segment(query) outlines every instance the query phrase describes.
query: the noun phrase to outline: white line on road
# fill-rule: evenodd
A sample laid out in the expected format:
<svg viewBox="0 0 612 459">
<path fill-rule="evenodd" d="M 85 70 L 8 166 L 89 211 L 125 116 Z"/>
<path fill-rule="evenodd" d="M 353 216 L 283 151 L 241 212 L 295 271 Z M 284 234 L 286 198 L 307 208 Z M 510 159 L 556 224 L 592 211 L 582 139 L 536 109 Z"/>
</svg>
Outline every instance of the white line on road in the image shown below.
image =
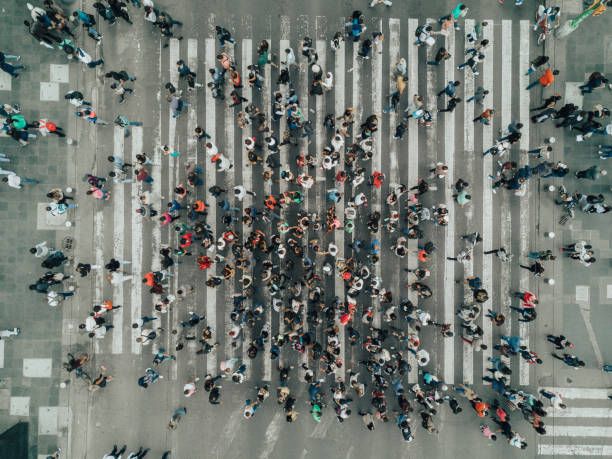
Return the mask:
<svg viewBox="0 0 612 459">
<path fill-rule="evenodd" d="M 455 300 L 454 296 L 455 262 L 446 260 L 447 256 L 454 257 L 455 253 L 454 241 L 455 235 L 455 215 L 462 210 L 454 202 L 450 185 L 445 187 L 445 201 L 449 207 L 449 220 L 445 235 L 444 266 L 444 285 L 448 287 L 444 289 L 444 324 L 450 324 L 454 328 L 454 316 Z M 445 163 L 448 167 L 449 172 L 447 176 L 448 185 L 454 183 L 454 150 L 455 116 L 454 112 L 446 112 L 444 116 L 444 139 Z M 448 384 L 454 384 L 454 339 L 443 339 L 444 349 L 444 365 L 443 380 Z M 446 61 L 444 85 L 449 81 L 454 81 L 455 67 L 454 63 L 455 47 L 455 37 L 452 31 L 447 38 L 447 50 L 451 53 L 451 57 Z M 442 117 L 442 116 L 438 116 L 438 123 Z"/>
<path fill-rule="evenodd" d="M 408 57 L 407 61 L 408 67 L 408 82 L 407 95 L 409 98 L 418 93 L 418 48 L 413 45 L 414 32 L 418 26 L 418 21 L 415 19 L 408 19 Z M 408 135 L 408 173 L 406 179 L 406 184 L 408 187 L 416 185 L 418 180 L 418 127 L 415 120 L 409 120 Z M 418 268 L 418 261 L 416 255 L 418 248 L 418 244 L 416 240 L 408 239 L 408 247 L 410 251 L 408 255 L 408 268 L 413 269 Z M 412 352 L 408 352 L 407 357 L 407 361 L 413 370 L 408 373 L 408 379 L 409 383 L 416 383 L 418 379 L 418 375 L 416 358 Z M 415 291 L 409 290 L 408 297 L 416 308 L 418 305 L 418 298 Z M 428 72 L 428 81 L 430 76 Z"/>
<path fill-rule="evenodd" d="M 131 272 L 134 277 L 131 286 L 131 323 L 135 323 L 142 315 L 142 283 L 143 245 L 143 226 L 142 217 L 138 215 L 135 211 L 139 203 L 138 198 L 139 190 L 139 186 L 137 182 L 131 183 L 131 203 L 129 207 L 131 218 L 131 236 L 132 240 L 131 257 Z M 134 127 L 132 134 L 132 164 L 136 163 L 136 155 L 142 153 L 143 143 L 143 131 L 142 127 Z M 135 354 L 141 354 L 141 345 L 135 341 L 139 334 L 139 329 L 131 329 L 131 352 Z M 161 164 L 156 160 L 154 159 L 155 164 Z"/>
<path fill-rule="evenodd" d="M 206 317 L 207 323 L 213 330 L 213 340 L 217 343 L 219 334 L 217 328 L 216 308 L 217 292 L 215 288 L 206 287 Z M 214 143 L 217 144 L 216 133 L 216 100 L 212 96 L 211 91 L 207 90 L 205 95 L 206 99 L 206 124 L 205 131 L 210 134 Z M 205 44 L 205 59 L 207 70 L 214 67 L 215 63 L 215 40 L 211 38 L 207 38 Z M 207 222 L 213 235 L 213 244 L 216 244 L 216 202 L 213 201 L 212 205 L 208 209 L 208 213 Z M 206 180 L 206 188 L 209 188 L 216 184 L 216 174 L 214 164 L 209 164 L 209 159 L 206 158 L 205 174 Z M 207 354 L 206 365 L 207 373 L 212 374 L 216 374 L 217 360 L 217 351 Z M 207 275 L 214 274 L 216 269 L 213 264 L 209 270 L 212 272 Z"/>
<path fill-rule="evenodd" d="M 530 92 L 523 89 L 527 86 L 528 77 L 523 74 L 523 70 L 529 66 L 529 44 L 532 33 L 530 29 L 528 20 L 520 20 L 520 46 L 518 67 L 520 76 L 519 120 L 523 125 L 520 143 L 520 164 L 528 164 L 529 130 L 530 121 L 529 116 Z M 531 189 L 526 180 L 527 194 L 520 198 L 520 222 L 530 222 L 530 209 Z M 531 230 L 531 224 L 520 224 L 520 254 L 526 254 L 529 250 L 529 237 Z M 529 370 L 530 366 L 524 359 L 520 358 L 519 369 L 519 381 L 521 385 L 529 385 Z M 524 322 L 519 322 L 519 335 L 523 340 L 522 344 L 529 349 L 529 324 Z M 520 288 L 528 291 L 529 283 L 529 274 L 525 269 L 520 269 Z M 502 25 L 502 31 L 508 29 L 508 40 L 503 40 L 510 42 L 511 38 L 511 20 L 503 20 Z M 508 73 L 512 72 L 509 67 Z M 503 62 L 508 61 L 504 58 Z"/>
<path fill-rule="evenodd" d="M 493 202 L 492 183 L 488 175 L 493 175 L 493 157 L 489 154 L 483 158 L 483 173 L 482 177 L 483 191 L 482 233 L 483 243 L 483 251 L 493 250 Z M 489 58 L 484 60 L 483 71 L 483 89 L 490 91 L 485 100 L 484 105 L 479 106 L 478 112 L 487 108 L 492 108 L 495 100 L 493 79 L 494 65 L 494 48 L 495 44 L 493 27 L 486 27 L 482 38 L 489 40 Z M 511 322 L 509 304 L 506 304 L 507 295 L 505 294 L 510 288 L 510 265 L 503 262 L 500 267 L 501 271 L 501 289 L 503 302 L 500 306 L 501 312 L 506 317 L 504 333 L 509 335 Z M 488 360 L 492 355 L 492 321 L 483 315 L 482 321 L 483 335 L 483 343 L 488 347 L 483 352 L 483 376 L 490 375 L 487 371 L 489 364 Z M 510 234 L 510 204 L 500 205 L 502 222 L 500 232 L 501 246 L 509 248 L 511 243 Z M 499 263 L 495 256 L 483 255 L 483 285 L 488 289 L 493 289 L 493 281 L 492 277 L 493 263 Z M 493 126 L 484 126 L 483 131 L 483 152 L 493 144 Z M 502 105 L 501 114 L 502 126 L 507 112 L 511 107 Z M 492 302 L 485 308 L 495 310 L 497 306 Z M 509 200 L 508 193 L 502 193 L 501 200 Z M 494 20 L 486 20 L 487 23 L 493 26 Z M 476 155 L 481 158 L 481 151 Z"/>
<path fill-rule="evenodd" d="M 608 389 L 590 388 L 568 388 L 553 386 L 548 386 L 539 388 L 551 392 L 560 393 L 563 399 L 601 399 L 608 400 L 608 394 L 612 393 L 612 391 Z"/>
<path fill-rule="evenodd" d="M 545 435 L 547 437 L 612 437 L 612 427 L 608 426 L 588 426 L 566 425 L 561 426 L 557 425 L 547 425 L 547 431 Z"/>
<path fill-rule="evenodd" d="M 125 232 L 124 211 L 125 200 L 124 199 L 124 184 L 119 183 L 114 185 L 112 195 L 114 216 L 113 221 L 113 257 L 121 262 L 124 258 L 124 236 Z M 125 305 L 123 299 L 123 282 L 113 286 L 113 296 L 112 301 L 114 305 L 121 305 L 122 307 L 112 313 L 113 317 L 112 344 L 112 354 L 120 354 L 123 350 L 123 317 Z M 114 155 L 122 158 L 125 163 L 127 159 L 124 155 L 124 138 L 125 132 L 124 128 L 114 127 Z"/>
<path fill-rule="evenodd" d="M 569 445 L 547 444 L 538 444 L 538 455 L 569 456 L 608 456 L 608 457 L 612 456 L 612 445 Z"/>
</svg>

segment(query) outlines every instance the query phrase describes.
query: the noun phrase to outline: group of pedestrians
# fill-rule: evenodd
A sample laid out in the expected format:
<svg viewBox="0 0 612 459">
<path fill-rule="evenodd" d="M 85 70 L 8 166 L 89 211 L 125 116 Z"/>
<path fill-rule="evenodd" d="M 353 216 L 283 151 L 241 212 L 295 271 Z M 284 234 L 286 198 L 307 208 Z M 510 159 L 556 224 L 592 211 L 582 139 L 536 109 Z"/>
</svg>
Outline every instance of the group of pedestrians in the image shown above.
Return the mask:
<svg viewBox="0 0 612 459">
<path fill-rule="evenodd" d="M 87 195 L 110 202 L 112 184 L 141 182 L 136 212 L 147 221 L 172 228 L 178 243 L 159 248 L 160 269 L 147 271 L 142 281 L 160 315 L 176 307 L 197 288 L 185 283 L 176 293 L 169 286 L 179 264 L 197 266 L 208 289 L 241 285 L 232 295 L 228 316 L 231 326 L 225 339 L 246 349 L 247 362 L 236 357 L 221 361 L 218 375 L 193 376 L 184 384 L 183 395 L 192 398 L 202 386 L 212 406 L 221 404 L 221 378 L 241 385 L 254 358 L 271 359 L 278 369 L 277 401 L 289 422 L 297 420 L 296 389 L 288 384 L 293 366 L 278 363 L 283 352 L 308 357 L 299 369 L 308 388 L 310 413 L 316 423 L 326 415 L 325 389 L 332 395 L 331 409 L 340 423 L 350 418 L 353 405 L 369 431 L 392 418 L 407 443 L 415 439 L 410 416 L 416 407 L 424 430 L 435 434 L 439 406 L 447 403 L 454 416 L 464 411 L 456 396 L 466 397 L 478 417 L 484 418 L 493 407 L 498 431 L 481 424 L 481 433 L 494 441 L 500 431 L 512 447 L 527 448 L 526 440 L 510 423 L 510 411 L 518 409 L 540 435 L 545 433 L 543 400 L 534 394 L 510 387 L 511 357 L 516 356 L 530 364 L 542 364 L 542 359 L 517 336 L 502 336 L 485 381 L 495 395 L 481 398 L 465 383 L 450 389 L 429 365 L 431 356 L 421 338 L 424 328 L 435 329 L 443 339 L 459 338 L 477 352 L 486 349 L 478 319 L 482 314 L 498 327 L 511 318 L 488 307 L 489 294 L 478 275 L 458 279 L 470 295 L 458 308 L 459 333 L 438 317 L 430 302 L 435 293 L 426 283 L 431 274 L 428 263 L 437 248 L 426 234 L 447 226 L 450 214 L 457 211 L 451 203 L 425 204 L 433 180 L 443 182 L 449 167 L 439 163 L 413 186 L 390 184 L 384 213 L 368 207 L 366 187 L 379 190 L 387 177 L 368 165 L 373 156 L 385 154 L 373 148 L 383 114 L 402 109 L 404 115 L 395 129 L 393 140 L 401 141 L 411 121 L 428 128 L 436 118 L 426 107 L 424 96 L 415 94 L 403 105 L 408 70 L 405 57 L 397 60 L 391 74 L 396 86 L 384 111 L 357 119 L 354 107 L 345 107 L 343 113 L 328 113 L 323 124 L 328 141 L 316 157 L 297 148 L 314 133 L 313 122 L 295 87 L 300 65 L 306 65 L 310 96 L 317 97 L 334 90 L 334 80 L 309 36 L 301 40 L 297 53 L 290 47 L 271 55 L 269 41 L 263 40 L 257 45 L 257 58 L 241 69 L 233 55 L 234 41 L 226 28 L 217 25 L 218 48 L 217 63 L 209 62 L 207 86 L 216 103 L 235 108 L 235 122 L 248 133 L 244 147 L 245 165 L 261 170 L 264 183 L 283 180 L 285 191 L 259 196 L 242 183 L 227 188 L 222 176 L 234 166 L 201 126 L 193 134 L 211 165 L 190 165 L 167 200 L 153 190 L 150 167 L 158 167 L 145 152 L 138 155 L 134 165 L 113 154 L 107 158 L 113 169 L 108 178 L 86 173 Z M 105 63 L 72 44 L 73 25 L 79 24 L 96 45 L 102 41 L 94 15 L 78 10 L 69 15 L 51 0 L 44 1 L 44 8 L 30 7 L 33 24 L 25 21 L 29 31 L 43 46 L 59 48 L 92 68 Z M 197 312 L 180 310 L 180 330 L 173 330 L 176 355 L 160 348 L 134 385 L 143 390 L 164 379 L 158 371 L 163 362 L 177 360 L 187 340 L 198 340 L 202 347 L 195 354 L 210 354 L 219 346 L 218 333 Z M 420 299 L 418 305 L 385 287 L 386 281 L 374 273 L 388 254 L 380 253 L 380 231 L 398 234 L 390 250 L 399 259 L 409 254 L 408 240 L 419 240 L 418 268 L 408 269 L 406 287 Z M 534 124 L 554 119 L 585 137 L 606 133 L 601 122 L 610 112 L 601 106 L 585 112 L 567 104 L 556 112 L 557 94 L 545 98 L 532 118 Z M 50 288 L 74 277 L 61 271 L 74 260 L 42 243 L 30 250 L 48 271 L 29 288 L 46 296 L 50 307 L 75 294 L 73 285 L 65 292 Z M 491 178 L 494 192 L 503 187 L 523 197 L 530 177 L 563 177 L 569 170 L 564 164 L 544 161 L 534 166 L 507 160 Z M 366 35 L 365 14 L 354 10 L 345 27 L 330 39 L 332 52 L 342 52 L 351 40 L 364 66 L 372 53 L 381 52 L 385 37 L 380 30 Z M 165 97 L 175 119 L 190 108 L 187 96 L 205 85 L 182 59 L 176 62 L 177 87 L 167 82 Z M 5 133 L 26 146 L 32 129 L 64 136 L 60 129 L 45 119 L 28 124 L 17 105 L 4 104 L 1 114 Z M 437 36 L 457 33 L 470 8 L 461 2 L 435 24 L 418 26 L 414 46 L 434 46 Z M 473 30 L 466 30 L 466 61 L 457 67 L 477 75 L 490 43 L 483 37 L 484 21 L 477 21 Z M 79 327 L 92 339 L 103 339 L 112 328 L 112 311 L 122 306 L 106 302 L 96 306 Z M 120 269 L 130 262 L 113 259 L 102 267 L 83 262 L 73 266 L 81 277 L 103 268 L 111 285 L 141 281 Z M 310 171 L 320 166 L 335 183 L 326 193 L 325 209 L 307 210 L 301 205 L 317 181 Z M 147 0 L 131 2 L 144 11 L 144 20 L 160 28 L 163 37 L 174 37 L 174 27 L 182 24 Z M 497 141 L 482 154 L 502 157 L 522 139 L 521 122 L 514 121 L 500 131 Z M 103 73 L 122 105 L 141 81 L 124 70 Z M 94 3 L 98 18 L 113 26 L 119 18 L 132 25 L 129 6 L 116 0 Z M 463 101 L 461 80 L 451 81 L 437 94 L 441 104 L 436 113 L 452 112 Z M 149 346 L 166 331 L 153 317 L 143 316 L 132 326 L 140 332 L 135 342 Z M 521 322 L 535 321 L 538 297 L 523 289 L 512 296 L 521 302 L 511 308 Z M 70 91 L 64 97 L 79 110 L 74 114 L 96 125 L 112 124 L 100 119 L 81 91 Z M 476 232 L 461 236 L 462 248 L 446 262 L 468 263 L 483 238 Z M 489 125 L 496 109 L 484 104 L 489 89 L 479 86 L 464 98 L 485 108 L 472 122 Z M 343 257 L 333 237 L 339 232 L 352 233 L 357 223 L 364 220 L 370 237 L 356 237 Z M 251 420 L 270 394 L 270 388 L 262 383 L 245 403 L 244 417 Z M 46 195 L 53 201 L 46 210 L 57 216 L 78 205 L 57 188 Z M 341 358 L 343 335 L 361 357 L 352 368 L 346 368 L 348 382 L 333 376 L 348 363 Z M 587 266 L 596 261 L 591 247 L 584 240 L 562 250 Z M 520 266 L 540 277 L 545 263 L 556 258 L 547 250 L 523 254 L 534 263 Z M 241 92 L 245 84 L 261 91 L 267 79 L 276 87 L 270 108 L 262 105 L 258 90 L 250 101 Z M 588 213 L 606 213 L 610 208 L 601 198 L 581 195 L 575 198 Z M 469 183 L 459 177 L 452 185 L 456 204 L 461 208 L 470 203 Z M 548 67 L 525 89 L 550 87 L 560 72 Z M 198 194 L 205 182 L 200 176 L 206 167 L 215 169 L 219 183 L 208 183 L 209 202 Z M 0 53 L 0 67 L 15 78 L 19 57 Z M 586 94 L 607 86 L 608 81 L 596 71 L 582 88 Z M 219 209 L 222 229 L 215 235 L 206 219 L 210 205 Z M 113 379 L 102 365 L 99 377 L 89 380 L 90 391 L 100 389 Z M 529 151 L 532 158 L 548 159 L 554 145 L 551 141 Z M 339 277 L 345 293 L 335 297 L 325 292 L 326 283 Z M 500 264 L 516 262 L 505 247 L 483 253 L 496 256 Z M 576 369 L 586 364 L 573 354 L 551 355 Z M 450 52 L 440 46 L 428 66 L 442 67 Z M 527 75 L 550 66 L 547 55 L 532 60 Z M 188 408 L 174 409 L 168 428 L 175 430 Z M 32 180 L 1 170 L 12 187 Z M 559 349 L 574 348 L 564 336 L 547 337 Z M 277 313 L 281 329 L 272 335 L 266 316 Z M 70 357 L 66 370 L 80 369 L 89 359 Z M 281 147 L 295 154 L 295 164 L 280 163 Z M 561 395 L 543 391 L 540 395 L 562 409 Z M 113 124 L 125 128 L 142 124 L 118 115 Z M 606 171 L 577 171 L 576 177 L 596 179 Z M 404 387 L 407 373 L 419 371 L 419 383 Z M 121 458 L 127 448 L 114 446 L 105 458 Z M 164 156 L 180 157 L 167 146 L 159 146 Z M 373 326 L 379 303 L 383 325 Z M 149 450 L 141 448 L 129 458 L 143 458 Z M 369 7 L 392 4 L 386 0 L 372 0 Z M 609 147 L 601 145 L 600 157 L 607 157 Z M 406 225 L 399 216 L 406 209 Z M 411 368 L 409 354 L 418 368 Z"/>
</svg>

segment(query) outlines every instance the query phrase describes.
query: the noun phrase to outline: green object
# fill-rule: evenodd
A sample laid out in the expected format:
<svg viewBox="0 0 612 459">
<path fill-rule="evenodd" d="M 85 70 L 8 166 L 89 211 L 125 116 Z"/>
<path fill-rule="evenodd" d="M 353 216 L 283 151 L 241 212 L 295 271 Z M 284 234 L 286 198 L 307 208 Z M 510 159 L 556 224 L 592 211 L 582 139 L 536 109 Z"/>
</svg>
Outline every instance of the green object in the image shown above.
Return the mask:
<svg viewBox="0 0 612 459">
<path fill-rule="evenodd" d="M 321 412 L 321 409 L 319 405 L 314 403 L 312 411 L 313 418 L 316 422 L 320 422 L 321 420 L 321 415 L 320 417 Z"/>
</svg>

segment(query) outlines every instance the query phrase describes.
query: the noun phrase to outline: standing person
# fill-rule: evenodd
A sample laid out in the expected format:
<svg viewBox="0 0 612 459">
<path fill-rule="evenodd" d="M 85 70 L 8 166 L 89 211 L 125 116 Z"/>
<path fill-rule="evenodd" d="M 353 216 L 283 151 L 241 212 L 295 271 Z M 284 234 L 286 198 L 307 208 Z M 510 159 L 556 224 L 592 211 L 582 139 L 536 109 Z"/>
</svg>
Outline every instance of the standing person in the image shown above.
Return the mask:
<svg viewBox="0 0 612 459">
<path fill-rule="evenodd" d="M 559 74 L 559 70 L 553 70 L 547 69 L 540 78 L 533 82 L 529 84 L 526 88 L 527 91 L 539 84 L 543 87 L 551 86 L 555 80 L 555 76 Z"/>
</svg>

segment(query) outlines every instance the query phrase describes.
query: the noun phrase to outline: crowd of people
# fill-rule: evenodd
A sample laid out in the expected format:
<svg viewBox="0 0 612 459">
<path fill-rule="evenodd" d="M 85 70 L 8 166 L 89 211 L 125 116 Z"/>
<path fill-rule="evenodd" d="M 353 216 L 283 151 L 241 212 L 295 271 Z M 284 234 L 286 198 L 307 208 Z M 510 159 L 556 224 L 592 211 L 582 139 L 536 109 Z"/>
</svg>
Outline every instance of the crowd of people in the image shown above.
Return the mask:
<svg viewBox="0 0 612 459">
<path fill-rule="evenodd" d="M 437 432 L 436 416 L 445 402 L 455 415 L 464 411 L 457 397 L 465 397 L 482 422 L 481 434 L 494 441 L 500 432 L 512 447 L 527 448 L 517 415 L 511 424 L 510 413 L 517 410 L 538 434 L 544 434 L 547 405 L 563 410 L 561 394 L 543 391 L 537 395 L 510 385 L 512 355 L 533 365 L 542 364 L 542 357 L 522 344 L 519 336 L 502 336 L 483 382 L 493 390 L 479 396 L 467 383 L 449 388 L 429 365 L 430 355 L 420 337 L 424 327 L 437 328 L 444 339 L 461 339 L 478 352 L 486 348 L 479 316 L 499 327 L 512 318 L 490 308 L 489 294 L 478 275 L 455 281 L 471 290 L 472 300 L 457 306 L 458 331 L 437 319 L 426 303 L 435 293 L 426 283 L 431 274 L 427 266 L 436 248 L 426 235 L 446 226 L 454 209 L 450 202 L 427 206 L 425 194 L 436 186 L 426 180 L 443 182 L 449 168 L 440 162 L 414 186 L 390 184 L 384 214 L 369 208 L 365 187 L 381 188 L 386 176 L 368 165 L 374 156 L 386 154 L 373 148 L 381 117 L 389 111 L 404 111 L 393 138 L 402 139 L 412 121 L 428 128 L 436 119 L 426 108 L 424 96 L 416 94 L 404 105 L 407 76 L 407 59 L 400 58 L 391 72 L 397 86 L 389 96 L 390 107 L 356 120 L 354 107 L 346 107 L 343 113 L 328 113 L 323 122 L 329 143 L 314 155 L 296 148 L 301 138 L 313 135 L 314 128 L 292 82 L 299 59 L 307 63 L 309 96 L 317 97 L 334 90 L 333 72 L 325 71 L 311 38 L 303 37 L 297 54 L 291 47 L 271 55 L 266 39 L 258 44 L 256 61 L 241 69 L 232 55 L 234 42 L 228 29 L 217 25 L 218 64 L 209 69 L 208 88 L 217 103 L 236 107 L 236 124 L 251 133 L 243 146 L 247 165 L 260 168 L 266 184 L 277 178 L 287 183 L 288 192 L 258 196 L 241 183 L 228 190 L 218 183 L 206 183 L 212 205 L 198 192 L 204 184 L 203 169 L 213 167 L 220 178 L 233 168 L 232 158 L 223 154 L 201 126 L 193 132 L 210 165 L 191 165 L 168 201 L 152 191 L 150 168 L 159 166 L 143 151 L 134 165 L 113 154 L 107 158 L 113 169 L 106 177 L 86 174 L 87 194 L 112 203 L 110 185 L 136 181 L 143 183 L 135 211 L 151 224 L 167 225 L 178 234 L 178 245 L 158 248 L 162 270 L 150 270 L 142 280 L 151 293 L 155 311 L 164 315 L 199 287 L 186 284 L 171 292 L 169 281 L 179 264 L 190 265 L 206 274 L 205 288 L 230 288 L 240 279 L 241 289 L 232 293 L 231 326 L 226 337 L 235 346 L 246 346 L 249 363 L 236 357 L 221 361 L 219 374 L 191 378 L 184 386 L 184 397 L 191 397 L 202 387 L 213 405 L 221 404 L 221 378 L 243 384 L 247 367 L 257 358 L 280 361 L 282 347 L 309 359 L 298 367 L 308 388 L 313 420 L 335 415 L 340 423 L 351 417 L 354 403 L 368 431 L 391 419 L 408 443 L 414 439 L 411 414 L 415 409 L 427 433 Z M 132 25 L 133 12 L 120 0 L 93 3 L 97 15 L 78 10 L 69 14 L 51 0 L 45 0 L 42 8 L 28 4 L 32 22 L 24 21 L 30 34 L 44 46 L 68 53 L 91 68 L 105 64 L 71 42 L 77 25 L 96 43 L 103 41 L 97 19 L 112 25 L 120 19 Z M 30 249 L 48 271 L 29 287 L 54 308 L 74 293 L 74 286 L 60 287 L 75 275 L 64 274 L 63 265 L 73 264 L 80 278 L 95 270 L 105 270 L 108 283 L 139 282 L 122 269 L 131 262 L 112 258 L 104 267 L 76 261 L 43 242 Z M 559 107 L 562 96 L 545 91 L 543 101 L 533 108 L 532 123 L 556 122 L 556 127 L 578 132 L 577 141 L 612 133 L 608 109 L 598 103 L 589 111 L 568 103 Z M 543 161 L 521 165 L 507 157 L 491 177 L 493 193 L 503 188 L 525 197 L 529 178 L 562 178 L 570 171 L 565 163 L 548 161 L 555 142 L 551 137 L 543 144 L 529 149 L 530 158 Z M 136 384 L 143 390 L 164 378 L 155 368 L 178 357 L 184 338 L 200 340 L 199 355 L 216 352 L 218 332 L 194 311 L 179 311 L 184 318 L 176 343 L 177 356 L 161 348 Z M 418 268 L 408 270 L 408 287 L 422 302 L 418 305 L 385 287 L 386 282 L 373 273 L 383 258 L 408 256 L 408 240 L 419 240 Z M 354 10 L 345 30 L 336 32 L 329 42 L 333 52 L 342 52 L 352 40 L 364 65 L 373 52 L 381 52 L 385 38 L 380 30 L 366 35 L 365 14 Z M 3 132 L 25 146 L 37 133 L 65 136 L 61 129 L 47 119 L 26 122 L 19 105 L 2 105 Z M 489 125 L 496 111 L 485 102 L 489 89 L 479 85 L 464 101 L 457 95 L 462 81 L 450 81 L 436 96 L 445 99 L 437 113 L 451 112 L 463 101 L 486 107 L 473 122 Z M 418 26 L 414 46 L 435 46 L 436 36 L 457 33 L 470 8 L 461 2 L 436 23 Z M 190 108 L 182 94 L 205 86 L 182 59 L 176 63 L 179 85 L 165 84 L 167 101 L 175 119 Z M 488 53 L 489 41 L 482 36 L 487 22 L 476 20 L 472 30 L 465 30 L 466 60 L 457 70 L 471 69 L 475 76 Z M 112 311 L 122 306 L 107 301 L 95 307 L 79 327 L 92 339 L 103 339 L 112 329 Z M 603 195 L 571 194 L 562 186 L 559 203 L 572 219 L 575 206 L 590 215 L 610 212 Z M 294 365 L 278 364 L 277 400 L 290 423 L 296 420 L 297 387 L 288 385 Z M 131 0 L 146 22 L 160 29 L 162 37 L 171 38 L 181 22 L 155 7 L 152 0 Z M 541 277 L 545 263 L 556 259 L 550 249 L 521 254 L 533 264 L 521 264 L 503 247 L 483 253 L 497 256 L 499 263 L 513 263 Z M 326 191 L 325 208 L 310 212 L 301 205 L 316 180 L 310 173 L 319 166 L 334 180 L 333 188 Z M 114 379 L 104 365 L 95 379 L 83 371 L 89 354 L 70 355 L 64 369 L 86 380 L 91 391 L 104 387 Z M 497 140 L 482 155 L 509 156 L 522 135 L 520 122 L 514 121 L 501 129 Z M 539 86 L 549 88 L 560 74 L 543 54 L 532 60 L 525 74 L 537 76 L 523 91 Z M 245 76 L 250 88 L 262 89 L 267 71 L 279 74 L 270 108 L 246 99 L 241 92 Z M 104 72 L 121 105 L 134 91 L 137 78 L 124 70 Z M 358 219 L 365 217 L 371 240 L 354 239 L 343 258 L 331 237 L 336 232 L 351 233 Z M 140 345 L 149 345 L 165 332 L 159 317 L 144 316 L 134 323 Z M 510 309 L 522 323 L 536 320 L 538 299 L 534 293 L 522 290 L 514 293 L 519 306 Z M 350 344 L 363 352 L 358 367 L 347 368 L 348 381 L 333 376 L 346 364 L 340 357 L 342 327 Z M 79 110 L 74 114 L 94 124 L 104 124 L 81 92 L 72 90 L 64 97 Z M 483 239 L 478 231 L 461 236 L 462 248 L 448 262 L 469 262 Z M 561 252 L 587 266 L 596 262 L 593 248 L 584 240 L 564 247 Z M 59 188 L 48 191 L 50 215 L 61 215 L 78 205 Z M 244 419 L 251 419 L 270 394 L 270 386 L 261 383 L 245 402 Z M 469 184 L 459 177 L 452 185 L 458 208 L 470 204 Z M 595 71 L 581 88 L 585 94 L 611 86 L 603 74 Z M 218 206 L 223 229 L 214 235 L 207 221 L 207 208 Z M 380 232 L 400 233 L 389 254 L 380 253 Z M 1 69 L 17 79 L 19 67 L 7 63 L 20 57 L 0 53 Z M 595 180 L 607 173 L 597 165 L 575 173 L 576 178 Z M 337 276 L 346 290 L 337 297 L 326 294 L 324 284 Z M 558 21 L 559 8 L 545 8 L 535 27 Z M 585 367 L 585 362 L 571 353 L 551 354 L 573 368 Z M 571 352 L 574 346 L 563 336 L 547 336 L 559 351 Z M 443 66 L 450 53 L 440 45 L 427 65 Z M 34 181 L 0 169 L 9 185 L 20 189 L 21 183 Z M 270 310 L 279 316 L 281 331 L 273 336 L 265 314 Z M 355 195 L 344 203 L 344 222 L 336 215 L 337 207 L 349 185 Z M 188 408 L 175 409 L 167 428 L 176 429 Z M 295 153 L 295 166 L 280 163 L 281 147 Z M 126 129 L 139 124 L 119 115 L 113 123 Z M 121 458 L 127 448 L 115 446 L 104 458 Z M 408 387 L 406 374 L 420 370 L 419 382 Z M 162 144 L 161 155 L 175 158 L 181 154 Z M 490 428 L 483 420 L 491 410 L 498 429 Z M 599 145 L 600 159 L 610 157 L 611 146 Z M 249 196 L 253 203 L 242 210 L 233 205 Z M 413 354 L 419 368 L 412 368 L 402 350 Z M 274 135 L 281 120 L 287 126 L 280 139 Z M 144 458 L 148 450 L 140 448 L 128 458 Z M 372 0 L 369 6 L 390 5 L 388 0 Z M 381 314 L 382 327 L 374 327 L 374 315 Z M 325 391 L 334 397 L 328 406 Z"/>
</svg>

